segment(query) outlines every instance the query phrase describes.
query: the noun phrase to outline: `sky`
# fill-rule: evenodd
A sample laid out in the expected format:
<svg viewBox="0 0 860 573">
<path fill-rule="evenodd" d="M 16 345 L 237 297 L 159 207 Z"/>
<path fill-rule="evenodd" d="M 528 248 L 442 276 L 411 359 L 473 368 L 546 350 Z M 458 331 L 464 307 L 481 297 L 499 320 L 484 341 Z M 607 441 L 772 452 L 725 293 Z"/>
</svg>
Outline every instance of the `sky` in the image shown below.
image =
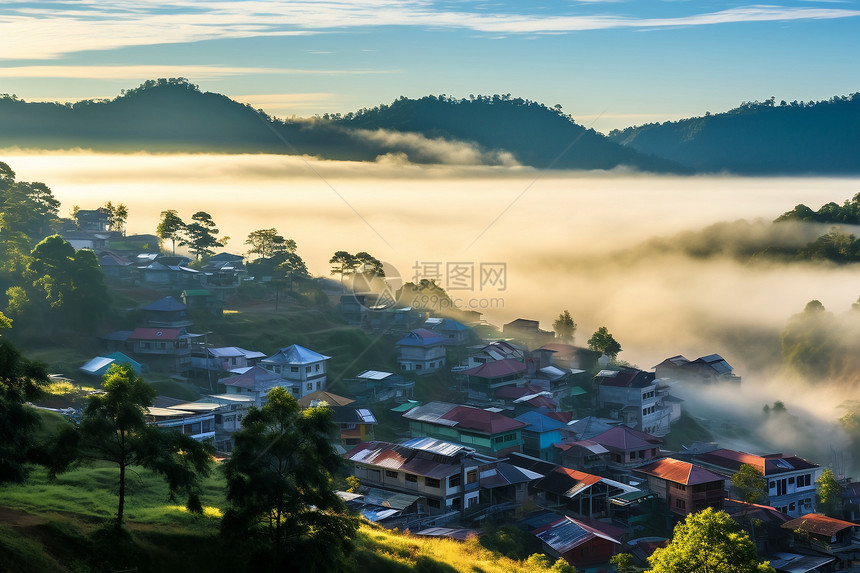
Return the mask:
<svg viewBox="0 0 860 573">
<path fill-rule="evenodd" d="M 0 2 L 0 91 L 30 101 L 68 101 L 115 97 L 149 79 L 184 76 L 205 91 L 219 92 L 281 118 L 350 111 L 390 102 L 401 96 L 510 94 L 552 105 L 559 104 L 581 124 L 601 131 L 728 110 L 747 100 L 817 100 L 860 91 L 860 0 L 786 0 L 771 4 L 677 0 L 491 1 L 453 0 L 284 1 L 264 0 L 133 0 L 98 2 L 92 0 L 20 1 Z"/>
</svg>

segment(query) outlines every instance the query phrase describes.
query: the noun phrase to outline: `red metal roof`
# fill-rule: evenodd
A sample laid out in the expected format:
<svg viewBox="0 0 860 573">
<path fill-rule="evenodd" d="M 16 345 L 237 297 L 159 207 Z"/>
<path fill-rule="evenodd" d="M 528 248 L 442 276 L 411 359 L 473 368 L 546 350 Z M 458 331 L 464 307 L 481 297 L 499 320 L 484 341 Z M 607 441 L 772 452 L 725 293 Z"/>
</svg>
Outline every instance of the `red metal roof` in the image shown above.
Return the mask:
<svg viewBox="0 0 860 573">
<path fill-rule="evenodd" d="M 657 477 L 672 482 L 687 485 L 695 485 L 719 481 L 723 482 L 726 477 L 691 463 L 678 460 L 671 458 L 664 458 L 657 461 L 635 469 L 634 472 L 639 472 Z"/>
<path fill-rule="evenodd" d="M 439 418 L 457 422 L 457 428 L 474 430 L 490 435 L 512 430 L 520 429 L 526 426 L 527 424 L 497 413 L 491 412 L 477 408 L 466 406 L 456 406 Z"/>
<path fill-rule="evenodd" d="M 488 379 L 497 378 L 525 372 L 527 368 L 525 364 L 513 359 L 505 359 L 488 362 L 477 367 L 464 371 L 463 374 Z"/>
<path fill-rule="evenodd" d="M 811 513 L 786 522 L 780 527 L 790 530 L 800 529 L 809 533 L 826 536 L 832 536 L 843 530 L 858 526 L 853 523 L 829 517 L 822 514 Z"/>
<path fill-rule="evenodd" d="M 765 476 L 769 476 L 792 471 L 818 468 L 818 465 L 793 455 L 788 456 L 780 453 L 776 454 L 769 454 L 760 456 L 727 449 L 720 449 L 693 457 L 698 461 L 733 471 L 737 471 L 743 463 L 754 467 Z"/>
<path fill-rule="evenodd" d="M 132 331 L 128 338 L 131 340 L 176 340 L 182 333 L 183 329 L 179 328 L 137 328 Z"/>
</svg>

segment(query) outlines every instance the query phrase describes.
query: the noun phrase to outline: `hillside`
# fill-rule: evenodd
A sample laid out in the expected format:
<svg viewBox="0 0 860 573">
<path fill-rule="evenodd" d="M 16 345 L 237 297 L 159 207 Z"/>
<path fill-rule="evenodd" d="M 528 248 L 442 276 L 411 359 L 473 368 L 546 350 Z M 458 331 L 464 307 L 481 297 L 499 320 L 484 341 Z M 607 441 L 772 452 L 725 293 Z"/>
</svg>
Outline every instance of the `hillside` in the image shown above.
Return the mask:
<svg viewBox="0 0 860 573">
<path fill-rule="evenodd" d="M 685 172 L 673 162 L 646 156 L 620 146 L 594 130 L 583 127 L 557 109 L 532 101 L 496 95 L 457 100 L 443 96 L 427 96 L 416 100 L 401 98 L 388 105 L 382 105 L 337 119 L 339 123 L 350 127 L 420 133 L 429 138 L 441 137 L 475 143 L 484 149 L 498 149 L 508 151 L 521 163 L 543 168 L 586 169 L 611 169 L 622 165 L 646 171 L 669 172 Z"/>
<path fill-rule="evenodd" d="M 416 163 L 505 163 L 504 157 L 512 156 L 518 163 L 543 168 L 609 169 L 623 165 L 648 171 L 677 172 L 681 168 L 670 162 L 644 157 L 576 124 L 563 114 L 539 104 L 495 96 L 471 102 L 460 102 L 431 96 L 420 100 L 401 99 L 393 104 L 338 118 L 280 120 L 217 93 L 202 92 L 184 79 L 152 80 L 109 101 L 82 101 L 72 104 L 30 103 L 11 96 L 0 97 L 0 147 L 47 149 L 81 148 L 112 152 L 196 152 L 306 154 L 326 159 L 368 161 L 387 155 L 401 155 Z M 408 133 L 382 133 L 379 129 Z"/>
<path fill-rule="evenodd" d="M 675 161 L 698 172 L 729 172 L 752 175 L 793 175 L 816 174 L 844 175 L 860 173 L 860 164 L 856 161 L 860 152 L 860 92 L 846 97 L 836 97 L 820 102 L 785 102 L 775 103 L 772 98 L 763 102 L 746 103 L 728 112 L 657 124 L 651 124 L 614 131 L 609 135 L 611 140 L 636 150 Z"/>
</svg>

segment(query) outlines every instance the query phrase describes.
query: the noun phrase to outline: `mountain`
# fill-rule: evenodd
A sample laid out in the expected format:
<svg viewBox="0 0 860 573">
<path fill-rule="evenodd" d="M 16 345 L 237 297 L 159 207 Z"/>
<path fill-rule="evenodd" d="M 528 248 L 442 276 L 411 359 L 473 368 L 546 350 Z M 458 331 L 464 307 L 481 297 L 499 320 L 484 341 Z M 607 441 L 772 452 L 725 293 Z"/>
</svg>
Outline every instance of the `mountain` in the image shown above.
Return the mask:
<svg viewBox="0 0 860 573">
<path fill-rule="evenodd" d="M 415 100 L 402 97 L 391 104 L 364 110 L 336 119 L 340 124 L 355 128 L 370 129 L 383 129 L 401 132 L 419 133 L 429 138 L 441 137 L 473 143 L 486 150 L 505 150 L 521 163 L 541 168 L 586 169 L 608 169 L 625 166 L 647 171 L 668 172 L 686 172 L 673 162 L 649 156 L 621 146 L 609 140 L 606 136 L 581 126 L 558 110 L 533 101 L 496 95 L 459 100 L 443 96 L 428 96 Z"/>
<path fill-rule="evenodd" d="M 404 156 L 416 163 L 504 163 L 514 161 L 540 168 L 610 169 L 622 165 L 637 169 L 662 172 L 684 171 L 671 161 L 650 158 L 608 140 L 606 136 L 581 127 L 555 109 L 501 95 L 472 101 L 456 101 L 432 96 L 416 100 L 400 99 L 392 104 L 348 115 L 296 120 L 280 120 L 217 93 L 202 92 L 184 78 L 151 80 L 111 100 L 86 100 L 71 104 L 25 102 L 13 96 L 0 96 L 0 147 L 51 149 L 80 148 L 114 152 L 136 151 L 305 154 L 327 159 L 372 161 L 382 156 Z"/>
<path fill-rule="evenodd" d="M 836 97 L 820 102 L 775 103 L 773 98 L 760 102 L 745 103 L 729 112 L 669 122 L 632 127 L 610 133 L 610 139 L 629 148 L 677 162 L 698 172 L 729 172 L 751 175 L 794 175 L 815 174 L 843 175 L 860 174 L 860 92 L 850 96 Z"/>
</svg>

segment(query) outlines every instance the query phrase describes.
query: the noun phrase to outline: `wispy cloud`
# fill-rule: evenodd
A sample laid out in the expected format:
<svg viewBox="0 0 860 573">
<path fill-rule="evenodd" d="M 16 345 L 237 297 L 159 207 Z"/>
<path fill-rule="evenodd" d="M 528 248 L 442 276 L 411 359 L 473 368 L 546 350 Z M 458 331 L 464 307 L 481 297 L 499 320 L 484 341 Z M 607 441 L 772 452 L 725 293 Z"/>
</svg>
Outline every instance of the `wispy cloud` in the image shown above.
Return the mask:
<svg viewBox="0 0 860 573">
<path fill-rule="evenodd" d="M 248 67 L 233 67 L 198 65 L 107 65 L 103 66 L 46 65 L 34 66 L 0 67 L 0 78 L 75 78 L 98 79 L 150 79 L 156 77 L 194 77 L 195 81 L 230 76 L 262 74 L 267 75 L 355 75 L 396 73 L 395 70 L 316 69 L 270 68 Z"/>
<path fill-rule="evenodd" d="M 500 13 L 446 9 L 422 0 L 350 0 L 315 2 L 299 1 L 286 3 L 273 0 L 227 1 L 214 3 L 191 0 L 176 3 L 155 0 L 143 3 L 124 0 L 107 5 L 86 1 L 22 5 L 8 8 L 0 23 L 0 37 L 4 37 L 4 49 L 0 59 L 46 59 L 86 50 L 100 50 L 143 45 L 196 42 L 203 40 L 310 34 L 363 27 L 402 26 L 466 30 L 489 34 L 551 34 L 615 28 L 658 28 L 752 22 L 835 19 L 859 16 L 860 11 L 851 9 L 768 5 L 753 5 L 712 12 L 653 18 L 611 13 L 615 3 L 601 3 L 602 14 L 547 15 Z M 598 3 L 586 2 L 590 10 Z"/>
</svg>

